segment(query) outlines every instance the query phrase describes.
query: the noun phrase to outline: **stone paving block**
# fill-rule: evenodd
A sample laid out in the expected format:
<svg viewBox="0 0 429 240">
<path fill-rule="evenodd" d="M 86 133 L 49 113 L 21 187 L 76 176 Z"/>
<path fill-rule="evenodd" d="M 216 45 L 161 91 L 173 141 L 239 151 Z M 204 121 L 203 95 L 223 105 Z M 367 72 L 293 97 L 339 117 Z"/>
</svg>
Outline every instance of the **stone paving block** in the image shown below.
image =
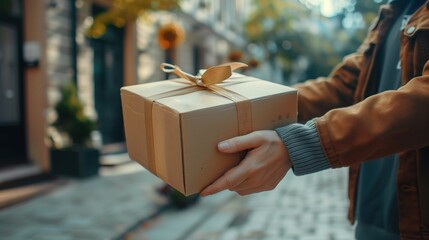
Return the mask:
<svg viewBox="0 0 429 240">
<path fill-rule="evenodd" d="M 93 220 L 89 218 L 75 217 L 71 217 L 64 220 L 63 223 L 66 229 L 67 228 L 72 228 L 83 227 L 92 226 L 94 225 L 94 221 Z"/>
<path fill-rule="evenodd" d="M 76 240 L 70 236 L 69 236 L 62 234 L 51 234 L 45 233 L 47 234 L 38 234 L 33 237 L 32 240 Z"/>
<path fill-rule="evenodd" d="M 295 216 L 297 217 L 288 217 L 282 220 L 281 220 L 274 224 L 273 222 L 272 224 L 280 226 L 284 228 L 300 228 L 302 225 L 299 219 L 299 216 Z"/>
<path fill-rule="evenodd" d="M 195 211 L 190 214 L 183 215 L 175 212 L 166 213 L 161 220 L 156 223 L 159 228 L 155 229 L 149 229 L 134 238 L 137 239 L 167 239 L 172 240 L 179 239 L 187 233 L 194 225 L 199 223 L 201 219 L 207 216 L 209 210 L 202 209 Z"/>
<path fill-rule="evenodd" d="M 263 240 L 285 240 L 285 238 L 283 237 L 268 236 L 266 237 L 264 237 Z M 291 238 L 286 238 L 288 239 L 289 239 Z"/>
<path fill-rule="evenodd" d="M 107 240 L 112 238 L 113 237 L 110 233 L 110 232 L 103 231 L 99 229 L 90 229 L 92 230 L 85 229 L 81 229 L 77 228 L 77 229 L 65 231 L 65 236 L 67 236 L 73 239 L 94 239 Z"/>
<path fill-rule="evenodd" d="M 302 213 L 299 218 L 298 220 L 302 223 L 305 224 L 312 223 L 316 222 L 316 217 L 314 213 L 310 212 L 307 211 L 307 212 Z"/>
<path fill-rule="evenodd" d="M 240 230 L 240 239 L 261 239 L 265 237 L 265 231 L 261 230 L 248 229 L 244 228 Z"/>
<path fill-rule="evenodd" d="M 332 233 L 333 239 L 334 240 L 350 240 L 354 239 L 354 232 L 350 229 L 342 228 L 344 229 L 340 229 Z"/>
<path fill-rule="evenodd" d="M 238 239 L 240 234 L 238 229 L 236 228 L 229 228 L 224 231 L 223 234 L 220 235 L 219 240 L 236 240 Z"/>
<path fill-rule="evenodd" d="M 283 233 L 286 235 L 300 235 L 305 233 L 305 230 L 298 225 L 294 225 L 296 226 L 285 226 L 283 229 Z"/>
<path fill-rule="evenodd" d="M 315 227 L 315 234 L 320 234 L 331 233 L 337 229 L 334 226 L 326 224 L 317 224 Z"/>
<path fill-rule="evenodd" d="M 206 221 L 201 225 L 188 237 L 185 238 L 188 239 L 197 240 L 208 239 L 219 239 L 223 234 L 224 230 L 228 228 L 228 227 L 234 219 L 235 215 L 234 213 L 229 212 L 218 212 L 212 217 L 207 221 Z"/>
<path fill-rule="evenodd" d="M 269 225 L 268 225 L 265 231 L 265 236 L 268 237 L 274 237 L 272 238 L 281 237 L 283 234 L 283 229 L 279 227 L 272 227 Z"/>
<path fill-rule="evenodd" d="M 2 236 L 6 238 L 7 237 L 9 237 L 13 235 L 14 233 L 15 235 L 16 230 L 14 229 L 0 229 L 0 236 Z"/>
<path fill-rule="evenodd" d="M 329 240 L 331 239 L 322 238 L 319 236 L 307 236 L 303 235 L 305 236 L 298 236 L 297 240 Z"/>
<path fill-rule="evenodd" d="M 31 227 L 29 228 L 15 228 L 15 231 L 9 236 L 4 236 L 6 239 L 17 240 L 32 239 L 37 235 L 38 231 L 36 227 Z"/>
<path fill-rule="evenodd" d="M 267 220 L 265 219 L 261 220 L 254 220 L 246 222 L 242 227 L 245 228 L 260 230 L 265 228 L 266 224 L 267 224 Z"/>
<path fill-rule="evenodd" d="M 299 238 L 299 236 L 294 234 L 285 234 L 284 236 L 283 234 L 283 239 L 286 240 L 286 239 L 289 240 L 289 239 L 292 240 L 298 240 Z"/>
</svg>

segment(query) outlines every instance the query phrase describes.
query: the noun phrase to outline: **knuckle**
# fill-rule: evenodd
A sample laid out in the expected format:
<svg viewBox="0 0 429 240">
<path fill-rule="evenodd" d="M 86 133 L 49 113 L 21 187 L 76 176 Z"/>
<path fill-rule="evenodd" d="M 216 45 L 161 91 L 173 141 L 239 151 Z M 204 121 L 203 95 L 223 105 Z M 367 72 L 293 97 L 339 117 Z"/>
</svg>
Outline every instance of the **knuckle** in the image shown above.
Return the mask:
<svg viewBox="0 0 429 240">
<path fill-rule="evenodd" d="M 234 187 L 234 183 L 232 179 L 228 177 L 225 177 L 225 184 L 228 189 L 232 189 Z"/>
<path fill-rule="evenodd" d="M 259 173 L 260 169 L 256 167 L 249 167 L 247 171 L 247 172 L 249 176 L 253 176 L 253 177 Z"/>
<path fill-rule="evenodd" d="M 254 131 L 256 132 L 252 132 L 251 135 L 253 135 L 253 137 L 259 138 L 263 137 L 263 135 L 261 131 Z"/>
</svg>

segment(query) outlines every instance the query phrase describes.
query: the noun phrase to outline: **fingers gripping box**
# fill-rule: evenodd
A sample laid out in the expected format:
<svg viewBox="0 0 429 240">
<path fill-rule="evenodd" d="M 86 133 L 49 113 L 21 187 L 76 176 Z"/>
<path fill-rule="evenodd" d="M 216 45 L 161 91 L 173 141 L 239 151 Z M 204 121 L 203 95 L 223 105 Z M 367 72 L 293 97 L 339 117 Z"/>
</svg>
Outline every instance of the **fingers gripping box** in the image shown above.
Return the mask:
<svg viewBox="0 0 429 240">
<path fill-rule="evenodd" d="M 185 195 L 195 194 L 211 183 L 232 167 L 238 164 L 241 159 L 240 154 L 222 154 L 217 149 L 217 144 L 221 141 L 243 134 L 240 128 L 243 124 L 251 127 L 246 132 L 272 129 L 297 121 L 297 91 L 289 87 L 258 79 L 234 73 L 231 78 L 215 86 L 241 96 L 245 99 L 248 107 L 244 115 L 238 109 L 238 103 L 214 91 L 194 85 L 184 79 L 176 79 L 123 87 L 121 93 L 126 141 L 130 158 L 138 162 L 151 172 Z"/>
</svg>

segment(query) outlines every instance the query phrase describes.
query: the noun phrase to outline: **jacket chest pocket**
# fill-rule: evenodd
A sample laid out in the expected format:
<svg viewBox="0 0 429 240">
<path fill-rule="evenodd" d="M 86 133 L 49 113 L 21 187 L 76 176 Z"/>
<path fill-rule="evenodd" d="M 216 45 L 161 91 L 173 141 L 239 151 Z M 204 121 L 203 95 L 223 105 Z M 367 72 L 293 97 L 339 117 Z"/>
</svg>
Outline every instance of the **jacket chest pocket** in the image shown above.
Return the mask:
<svg viewBox="0 0 429 240">
<path fill-rule="evenodd" d="M 426 19 L 421 20 L 417 23 L 411 22 L 405 27 L 404 32 L 403 41 L 405 41 L 406 48 L 404 53 L 406 61 L 410 64 L 412 64 L 411 68 L 413 72 L 413 77 L 422 75 L 423 70 L 424 66 L 429 59 L 429 18 L 426 17 Z"/>
<path fill-rule="evenodd" d="M 424 66 L 429 59 L 429 29 L 424 29 L 426 30 L 421 31 L 415 36 L 415 40 L 414 53 L 416 63 L 415 66 L 414 72 L 419 76 L 422 74 Z"/>
</svg>

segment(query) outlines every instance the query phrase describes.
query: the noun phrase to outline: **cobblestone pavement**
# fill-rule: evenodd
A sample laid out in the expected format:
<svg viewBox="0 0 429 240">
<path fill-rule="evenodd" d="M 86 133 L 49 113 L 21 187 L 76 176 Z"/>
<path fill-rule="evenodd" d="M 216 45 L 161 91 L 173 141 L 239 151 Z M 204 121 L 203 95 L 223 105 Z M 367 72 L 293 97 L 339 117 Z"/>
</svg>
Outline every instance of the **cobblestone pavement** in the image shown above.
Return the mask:
<svg viewBox="0 0 429 240">
<path fill-rule="evenodd" d="M 139 172 L 119 175 L 102 176 L 80 181 L 75 181 L 61 188 L 29 201 L 4 209 L 0 210 L 0 239 L 17 240 L 68 240 L 72 239 L 89 240 L 116 239 L 126 231 L 142 220 L 152 215 L 159 209 L 154 189 L 155 185 L 162 182 L 138 166 Z"/>
<path fill-rule="evenodd" d="M 163 239 L 168 240 L 212 240 L 264 239 L 309 240 L 354 240 L 353 228 L 349 224 L 346 218 L 348 200 L 346 196 L 347 172 L 346 168 L 337 170 L 329 170 L 307 176 L 297 177 L 290 172 L 275 190 L 244 197 L 240 197 L 230 192 L 224 192 L 219 195 L 203 198 L 199 204 L 185 211 L 168 211 L 151 221 L 146 222 L 127 235 L 126 239 L 140 240 L 144 239 L 153 240 Z"/>
<path fill-rule="evenodd" d="M 101 239 L 156 240 L 207 240 L 211 239 L 230 240 L 247 239 L 336 240 L 353 240 L 353 228 L 346 222 L 346 170 L 331 170 L 303 177 L 296 177 L 290 172 L 275 190 L 245 197 L 241 197 L 228 191 L 201 199 L 198 204 L 185 210 L 168 209 L 160 212 L 160 207 L 164 205 L 153 189 L 161 184 L 160 180 L 138 166 L 127 165 L 124 170 L 127 174 L 114 175 L 115 171 L 104 173 L 103 176 L 81 181 L 76 181 L 37 198 L 5 209 L 0 210 L 0 239 L 21 240 L 31 239 L 38 240 Z"/>
</svg>

